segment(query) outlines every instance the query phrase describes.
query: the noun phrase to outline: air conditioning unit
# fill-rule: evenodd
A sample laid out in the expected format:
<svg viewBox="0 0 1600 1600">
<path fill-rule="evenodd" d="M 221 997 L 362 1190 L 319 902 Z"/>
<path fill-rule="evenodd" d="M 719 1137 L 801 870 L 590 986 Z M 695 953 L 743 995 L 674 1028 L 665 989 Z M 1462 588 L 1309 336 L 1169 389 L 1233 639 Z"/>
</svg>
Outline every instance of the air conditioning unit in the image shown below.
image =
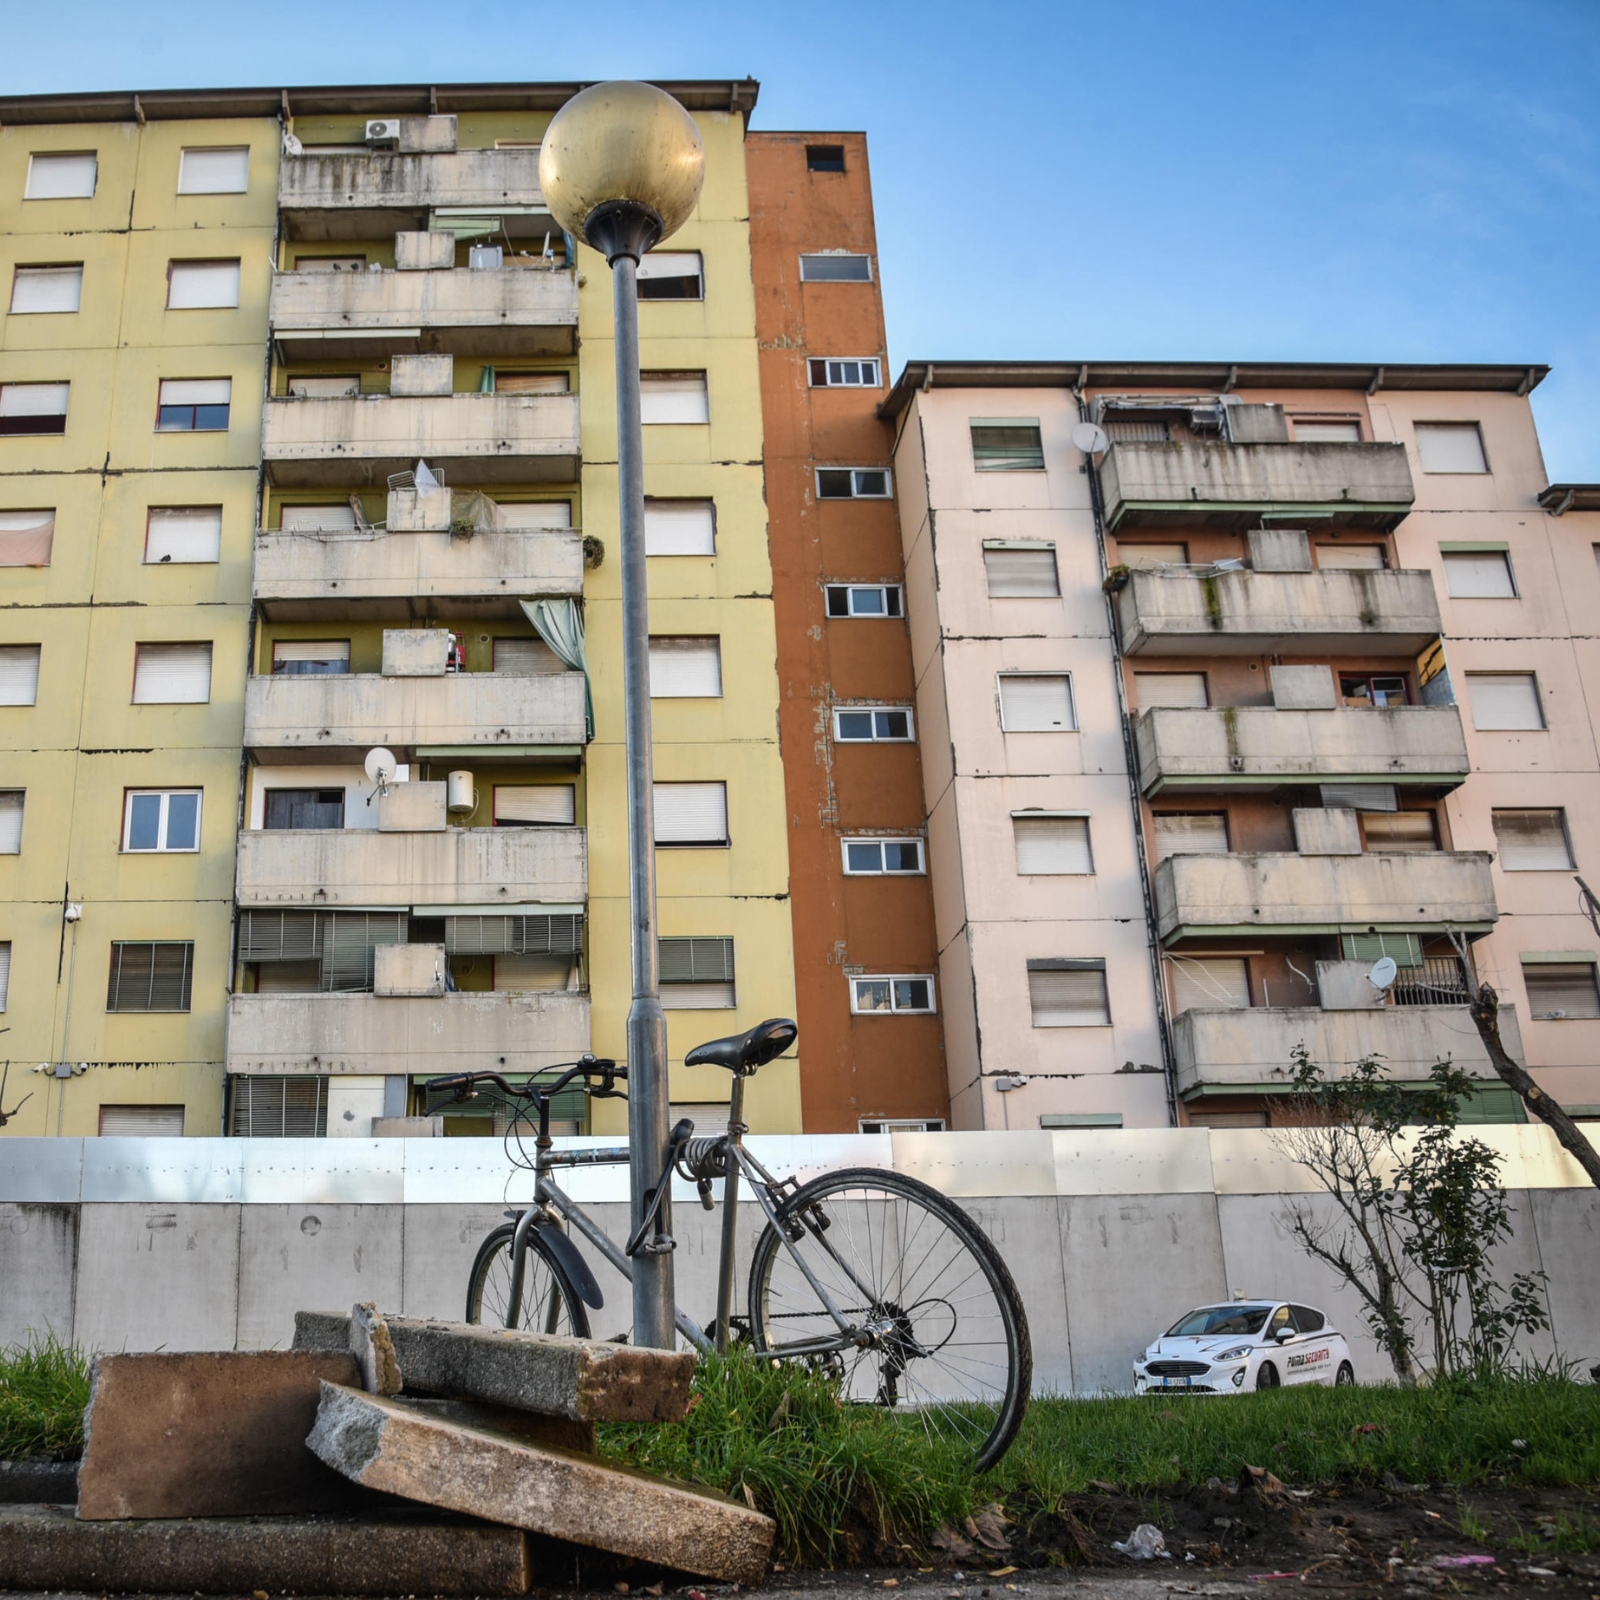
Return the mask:
<svg viewBox="0 0 1600 1600">
<path fill-rule="evenodd" d="M 385 119 L 369 119 L 365 125 L 365 142 L 372 148 L 396 148 L 400 138 L 400 121 L 397 117 Z"/>
<path fill-rule="evenodd" d="M 1224 423 L 1223 408 L 1219 407 L 1200 407 L 1192 409 L 1189 416 L 1189 427 L 1191 432 L 1197 435 L 1221 435 Z"/>
</svg>

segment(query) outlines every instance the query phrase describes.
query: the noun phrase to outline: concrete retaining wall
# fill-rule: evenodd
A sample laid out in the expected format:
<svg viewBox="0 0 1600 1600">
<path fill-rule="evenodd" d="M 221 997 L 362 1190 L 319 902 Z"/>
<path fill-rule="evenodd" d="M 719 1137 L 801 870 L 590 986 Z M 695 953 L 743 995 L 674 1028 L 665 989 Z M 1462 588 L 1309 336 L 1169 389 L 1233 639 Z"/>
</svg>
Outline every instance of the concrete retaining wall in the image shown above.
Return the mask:
<svg viewBox="0 0 1600 1600">
<path fill-rule="evenodd" d="M 58 1140 L 0 1139 L 0 1345 L 45 1328 L 90 1348 L 120 1350 L 287 1347 L 296 1308 L 343 1309 L 359 1299 L 410 1315 L 459 1317 L 477 1243 L 530 1188 L 527 1175 L 508 1166 L 498 1140 Z M 1363 1331 L 1354 1301 L 1291 1243 L 1283 1221 L 1290 1202 L 1320 1203 L 1262 1131 L 1186 1129 L 1138 1133 L 1077 1132 L 761 1138 L 750 1141 L 757 1156 L 778 1174 L 867 1165 L 907 1170 L 960 1199 L 1002 1250 L 1028 1306 L 1040 1392 L 1128 1388 L 1133 1353 L 1191 1305 L 1242 1292 L 1298 1299 L 1324 1308 L 1352 1340 L 1362 1380 L 1382 1381 L 1388 1368 Z M 1600 1357 L 1600 1197 L 1542 1126 L 1473 1130 L 1501 1152 L 1517 1225 L 1504 1267 L 1546 1272 L 1553 1333 L 1529 1353 L 1558 1353 L 1587 1367 Z M 678 1299 L 693 1315 L 710 1320 L 720 1215 L 701 1211 L 689 1186 L 681 1186 L 676 1214 Z M 616 1238 L 626 1230 L 625 1174 L 599 1169 L 573 1176 L 568 1188 Z M 630 1321 L 626 1284 L 587 1250 L 606 1299 L 594 1331 L 605 1338 Z M 744 1264 L 764 1221 L 755 1207 L 741 1207 Z"/>
</svg>

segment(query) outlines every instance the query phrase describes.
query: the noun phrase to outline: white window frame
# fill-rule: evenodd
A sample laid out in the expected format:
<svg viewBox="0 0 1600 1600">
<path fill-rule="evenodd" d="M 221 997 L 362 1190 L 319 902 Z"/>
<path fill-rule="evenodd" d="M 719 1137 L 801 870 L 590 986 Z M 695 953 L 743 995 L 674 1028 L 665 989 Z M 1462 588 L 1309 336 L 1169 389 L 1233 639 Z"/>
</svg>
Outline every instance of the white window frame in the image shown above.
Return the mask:
<svg viewBox="0 0 1600 1600">
<path fill-rule="evenodd" d="M 852 500 L 893 500 L 893 473 L 890 468 L 878 467 L 818 466 L 816 470 L 815 488 L 817 501 L 842 502 Z M 851 493 L 847 495 L 822 494 L 821 477 L 822 472 L 847 472 L 851 474 Z M 860 485 L 861 478 L 867 474 L 882 475 L 885 488 L 881 494 L 863 491 Z"/>
<path fill-rule="evenodd" d="M 882 365 L 880 357 L 807 357 L 808 386 L 815 388 L 866 388 L 877 389 L 882 387 Z M 845 370 L 852 367 L 857 369 L 852 376 Z M 821 373 L 820 382 L 817 374 L 820 367 Z"/>
<path fill-rule="evenodd" d="M 801 253 L 799 257 L 800 282 L 823 282 L 835 284 L 851 284 L 870 283 L 874 281 L 873 257 L 869 254 L 842 250 L 830 250 Z M 808 269 L 808 262 L 827 260 L 839 261 L 844 260 L 864 262 L 865 266 L 865 275 L 861 277 L 841 277 L 822 275 L 813 275 Z"/>
<path fill-rule="evenodd" d="M 878 1017 L 904 1015 L 938 1015 L 936 980 L 932 974 L 910 973 L 878 974 L 852 974 L 848 980 L 850 987 L 850 1007 L 852 1014 Z M 858 1003 L 858 985 L 865 983 L 888 983 L 890 1003 L 887 1009 L 875 1007 L 862 1008 Z M 922 1007 L 898 1004 L 894 985 L 907 982 L 924 982 L 927 986 L 928 1006 Z"/>
<path fill-rule="evenodd" d="M 120 849 L 121 853 L 147 855 L 181 853 L 198 855 L 203 824 L 203 788 L 182 788 L 167 790 L 130 788 L 124 791 L 124 807 Z M 159 797 L 158 844 L 149 848 L 135 848 L 130 842 L 133 809 L 135 798 L 153 796 Z M 191 846 L 172 846 L 168 844 L 170 802 L 176 796 L 190 796 L 196 798 L 195 843 Z"/>
<path fill-rule="evenodd" d="M 833 717 L 833 735 L 836 743 L 867 744 L 883 743 L 912 744 L 916 742 L 914 712 L 912 707 L 888 704 L 835 706 Z M 907 732 L 904 737 L 878 734 L 875 725 L 873 736 L 869 739 L 846 738 L 840 731 L 840 716 L 853 713 L 872 713 L 875 719 L 878 714 L 891 713 L 903 714 L 907 720 Z"/>
<path fill-rule="evenodd" d="M 1002 731 L 1009 734 L 1025 733 L 1067 734 L 1081 732 L 1077 719 L 1076 696 L 1071 672 L 1051 672 L 1009 671 L 996 674 L 996 701 L 997 713 Z M 1011 728 L 1006 721 L 1003 685 L 1008 679 L 1043 679 L 1058 680 L 1065 683 L 1070 722 L 1060 728 Z"/>
<path fill-rule="evenodd" d="M 896 584 L 826 583 L 824 587 L 825 612 L 830 620 L 904 620 L 904 599 L 903 586 Z M 855 606 L 856 593 L 875 593 L 883 597 L 884 609 L 880 611 L 856 611 Z M 846 595 L 846 611 L 841 614 L 830 609 L 833 590 L 844 590 Z M 895 596 L 895 610 L 889 611 L 888 606 L 890 594 Z"/>
<path fill-rule="evenodd" d="M 906 877 L 926 875 L 926 844 L 920 837 L 843 836 L 841 840 L 841 857 L 843 874 L 847 876 L 863 876 Z M 883 865 L 882 847 L 886 845 L 916 846 L 918 864 L 914 869 L 890 868 Z M 850 859 L 850 847 L 866 845 L 878 846 L 880 864 L 877 869 L 852 867 Z"/>
</svg>

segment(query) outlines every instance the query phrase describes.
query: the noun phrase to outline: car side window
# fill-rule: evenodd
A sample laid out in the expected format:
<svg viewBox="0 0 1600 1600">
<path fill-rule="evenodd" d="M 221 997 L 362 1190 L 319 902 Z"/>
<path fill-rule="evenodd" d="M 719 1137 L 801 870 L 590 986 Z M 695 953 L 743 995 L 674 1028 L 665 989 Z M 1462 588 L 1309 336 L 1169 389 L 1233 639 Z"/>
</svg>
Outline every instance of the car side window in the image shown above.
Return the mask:
<svg viewBox="0 0 1600 1600">
<path fill-rule="evenodd" d="M 1292 1326 L 1290 1308 L 1286 1305 L 1277 1308 L 1270 1321 L 1267 1331 L 1268 1338 L 1274 1337 L 1282 1330 Z"/>
<path fill-rule="evenodd" d="M 1304 1334 L 1314 1334 L 1323 1330 L 1326 1324 L 1322 1314 L 1308 1307 L 1294 1305 L 1289 1308 L 1293 1315 L 1295 1324 L 1299 1331 Z"/>
</svg>

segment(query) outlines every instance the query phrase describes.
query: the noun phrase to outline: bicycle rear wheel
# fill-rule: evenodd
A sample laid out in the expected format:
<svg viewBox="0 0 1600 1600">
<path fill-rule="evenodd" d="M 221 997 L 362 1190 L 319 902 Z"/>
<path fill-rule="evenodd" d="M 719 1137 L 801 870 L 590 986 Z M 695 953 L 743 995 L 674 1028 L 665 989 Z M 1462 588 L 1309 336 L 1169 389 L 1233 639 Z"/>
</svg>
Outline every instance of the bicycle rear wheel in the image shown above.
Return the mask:
<svg viewBox="0 0 1600 1600">
<path fill-rule="evenodd" d="M 821 1176 L 800 1188 L 778 1210 L 782 1232 L 769 1223 L 756 1245 L 748 1290 L 752 1342 L 758 1351 L 805 1361 L 838 1375 L 844 1399 L 884 1406 L 917 1417 L 930 1435 L 946 1438 L 966 1453 L 977 1472 L 994 1465 L 1010 1446 L 1023 1420 L 1031 1387 L 1031 1346 L 1026 1317 L 1011 1275 L 993 1245 L 964 1211 L 929 1186 L 889 1170 L 849 1169 Z M 848 1326 L 843 1333 L 795 1258 L 800 1255 Z"/>
<path fill-rule="evenodd" d="M 517 1328 L 586 1338 L 591 1333 L 587 1310 L 537 1226 L 528 1229 L 521 1299 L 514 1322 Z M 493 1230 L 481 1244 L 470 1275 L 465 1319 L 468 1323 L 502 1327 L 510 1325 L 514 1224 L 507 1223 Z"/>
</svg>

